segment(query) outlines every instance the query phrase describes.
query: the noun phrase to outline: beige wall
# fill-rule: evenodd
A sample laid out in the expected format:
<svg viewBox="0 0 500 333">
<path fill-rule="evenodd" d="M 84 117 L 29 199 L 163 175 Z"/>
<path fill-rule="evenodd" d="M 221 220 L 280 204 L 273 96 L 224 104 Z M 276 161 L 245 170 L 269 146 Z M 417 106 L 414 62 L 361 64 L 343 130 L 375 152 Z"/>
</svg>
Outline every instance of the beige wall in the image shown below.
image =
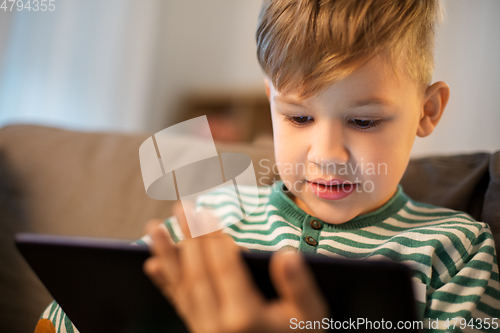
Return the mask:
<svg viewBox="0 0 500 333">
<path fill-rule="evenodd" d="M 160 130 L 166 124 L 170 124 L 175 118 L 175 114 L 167 112 L 177 108 L 180 99 L 184 95 L 193 91 L 234 89 L 241 90 L 263 90 L 261 72 L 255 56 L 256 49 L 254 36 L 261 1 L 257 0 L 178 0 L 167 2 L 164 9 L 165 13 L 162 23 L 163 36 L 160 41 L 157 81 L 157 87 L 163 87 L 154 98 L 154 115 L 151 119 L 151 125 Z"/>
<path fill-rule="evenodd" d="M 427 138 L 417 139 L 413 151 L 415 155 L 434 153 L 454 152 L 489 151 L 500 150 L 500 31 L 500 1 L 494 0 L 481 0 L 477 1 L 461 0 L 448 0 L 444 2 L 446 11 L 445 21 L 439 32 L 437 43 L 436 56 L 435 80 L 443 80 L 449 84 L 451 91 L 450 100 L 440 123 L 433 134 Z"/>
<path fill-rule="evenodd" d="M 11 12 L 7 11 L 0 10 L 0 75 L 2 72 L 2 67 L 3 61 L 5 54 L 5 50 L 7 43 L 7 42 L 9 35 L 9 27 L 11 22 L 12 16 Z"/>
</svg>

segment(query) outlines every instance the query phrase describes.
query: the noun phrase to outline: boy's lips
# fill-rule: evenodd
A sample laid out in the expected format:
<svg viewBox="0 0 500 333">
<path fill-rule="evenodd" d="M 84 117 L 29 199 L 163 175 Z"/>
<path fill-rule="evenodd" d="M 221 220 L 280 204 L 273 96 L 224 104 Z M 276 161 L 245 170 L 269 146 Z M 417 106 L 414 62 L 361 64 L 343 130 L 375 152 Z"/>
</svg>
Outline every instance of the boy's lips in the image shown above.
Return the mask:
<svg viewBox="0 0 500 333">
<path fill-rule="evenodd" d="M 327 186 L 342 185 L 342 184 L 346 185 L 350 185 L 355 184 L 352 182 L 339 179 L 331 179 L 327 180 L 319 178 L 315 178 L 317 179 L 309 180 L 305 180 L 310 183 L 315 183 L 321 185 Z"/>
<path fill-rule="evenodd" d="M 344 198 L 350 195 L 357 187 L 358 183 L 355 183 L 338 179 L 332 179 L 328 180 L 322 179 L 315 179 L 311 181 L 307 180 L 307 185 L 317 197 L 328 200 L 339 200 Z"/>
</svg>

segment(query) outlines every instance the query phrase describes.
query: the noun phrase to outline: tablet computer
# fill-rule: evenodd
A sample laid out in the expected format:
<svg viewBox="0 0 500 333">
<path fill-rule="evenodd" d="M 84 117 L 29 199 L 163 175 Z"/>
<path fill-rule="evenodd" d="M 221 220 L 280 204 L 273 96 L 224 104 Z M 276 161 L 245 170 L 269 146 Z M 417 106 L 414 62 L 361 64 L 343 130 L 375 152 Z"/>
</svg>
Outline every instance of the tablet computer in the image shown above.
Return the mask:
<svg viewBox="0 0 500 333">
<path fill-rule="evenodd" d="M 155 287 L 143 272 L 143 263 L 150 255 L 147 246 L 133 245 L 125 241 L 32 234 L 17 234 L 16 239 L 17 247 L 48 290 L 81 333 L 187 332 L 186 328 L 172 307 Z M 356 332 L 373 328 L 373 322 L 390 322 L 394 329 L 397 321 L 414 321 L 416 313 L 411 281 L 411 270 L 405 265 L 387 261 L 341 259 L 306 255 L 306 261 L 311 269 L 330 309 L 329 325 L 346 322 L 356 322 Z M 256 284 L 268 299 L 277 297 L 268 274 L 268 269 L 270 254 L 262 253 L 242 253 Z M 366 321 L 372 321 L 372 326 L 367 326 Z"/>
</svg>

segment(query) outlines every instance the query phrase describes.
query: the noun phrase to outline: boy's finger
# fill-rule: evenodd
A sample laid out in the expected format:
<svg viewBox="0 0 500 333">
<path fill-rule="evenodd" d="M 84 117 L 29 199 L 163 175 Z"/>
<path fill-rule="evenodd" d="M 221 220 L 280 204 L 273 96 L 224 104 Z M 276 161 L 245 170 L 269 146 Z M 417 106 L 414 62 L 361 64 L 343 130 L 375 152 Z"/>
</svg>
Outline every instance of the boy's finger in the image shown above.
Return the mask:
<svg viewBox="0 0 500 333">
<path fill-rule="evenodd" d="M 146 274 L 152 281 L 155 285 L 162 293 L 162 294 L 168 298 L 172 297 L 171 296 L 168 291 L 168 282 L 162 270 L 161 263 L 158 257 L 153 257 L 148 259 L 144 262 L 143 269 Z"/>
<path fill-rule="evenodd" d="M 169 280 L 166 273 L 165 266 L 159 257 L 151 257 L 144 262 L 143 269 L 145 274 L 150 278 L 153 283 L 165 297 L 173 303 L 173 301 L 176 297 L 175 293 L 177 289 Z"/>
<path fill-rule="evenodd" d="M 213 277 L 215 287 L 220 296 L 220 303 L 230 308 L 234 307 L 236 309 L 245 306 L 251 308 L 257 302 L 261 300 L 261 295 L 254 284 L 249 271 L 241 257 L 240 248 L 230 236 L 223 235 L 216 238 L 207 238 L 206 255 L 208 266 Z"/>
<path fill-rule="evenodd" d="M 217 317 L 219 305 L 218 298 L 215 292 L 212 278 L 206 266 L 205 252 L 203 239 L 190 239 L 179 244 L 179 256 L 181 264 L 182 274 L 182 296 L 187 298 L 187 303 L 192 314 L 191 316 L 204 323 L 205 325 L 212 326 L 212 321 Z"/>
<path fill-rule="evenodd" d="M 165 277 L 171 285 L 176 285 L 179 283 L 180 275 L 178 252 L 172 239 L 167 229 L 164 224 L 161 224 L 154 228 L 150 234 L 152 240 L 152 244 L 150 248 L 152 254 L 160 260 L 161 264 L 161 270 Z"/>
<path fill-rule="evenodd" d="M 326 303 L 320 292 L 316 282 L 312 274 L 303 257 L 298 253 L 294 251 L 276 252 L 272 257 L 270 264 L 270 273 L 273 284 L 279 296 L 281 301 L 287 303 L 297 310 L 297 315 L 310 320 L 320 320 L 328 316 L 328 311 Z"/>
<path fill-rule="evenodd" d="M 164 221 L 160 220 L 162 219 L 152 219 L 145 223 L 143 230 L 144 230 L 144 234 L 150 234 L 153 230 L 155 228 Z"/>
</svg>

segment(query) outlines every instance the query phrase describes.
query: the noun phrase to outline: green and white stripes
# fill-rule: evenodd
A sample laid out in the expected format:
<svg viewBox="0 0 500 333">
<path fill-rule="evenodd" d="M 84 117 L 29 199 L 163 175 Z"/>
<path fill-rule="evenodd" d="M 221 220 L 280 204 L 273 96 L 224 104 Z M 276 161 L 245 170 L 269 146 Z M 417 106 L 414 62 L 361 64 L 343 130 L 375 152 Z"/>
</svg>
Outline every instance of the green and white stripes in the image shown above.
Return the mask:
<svg viewBox="0 0 500 333">
<path fill-rule="evenodd" d="M 404 194 L 401 187 L 387 203 L 375 211 L 355 218 L 341 225 L 331 225 L 305 213 L 288 196 L 282 182 L 277 182 L 271 187 L 259 187 L 258 195 L 251 195 L 252 191 L 243 186 L 238 187 L 242 204 L 256 208 L 254 212 L 240 221 L 234 222 L 241 213 L 239 200 L 228 190 L 221 188 L 198 198 L 197 205 L 211 209 L 226 227 L 223 231 L 233 237 L 238 244 L 254 251 L 276 251 L 288 246 L 307 253 L 328 256 L 335 256 L 365 260 L 378 259 L 388 259 L 407 264 L 414 270 L 414 283 L 421 292 L 417 298 L 421 303 L 420 317 L 425 322 L 439 318 L 442 325 L 448 319 L 467 319 L 500 318 L 500 288 L 497 259 L 494 247 L 494 241 L 489 227 L 484 223 L 475 221 L 465 213 L 413 201 Z M 57 304 L 53 303 L 41 316 L 52 321 L 58 332 L 77 332 Z M 184 236 L 174 216 L 164 222 L 175 242 L 182 240 Z M 139 242 L 149 243 L 149 237 L 145 236 Z M 442 326 L 435 331 L 453 331 Z M 313 222 L 320 223 L 320 228 L 311 228 Z M 314 239 L 316 243 L 305 240 Z M 473 331 L 468 328 L 464 332 Z"/>
<path fill-rule="evenodd" d="M 260 187 L 258 196 L 251 196 L 244 187 L 240 188 L 241 198 L 244 203 L 258 205 L 254 213 L 222 230 L 232 236 L 239 245 L 258 251 L 276 251 L 284 247 L 291 247 L 322 255 L 368 260 L 373 259 L 389 259 L 410 265 L 414 271 L 414 280 L 426 286 L 426 304 L 421 307 L 421 318 L 500 318 L 500 292 L 498 268 L 493 239 L 490 229 L 486 224 L 475 221 L 465 213 L 413 201 L 406 196 L 400 186 L 394 197 L 374 212 L 358 217 L 342 225 L 330 225 L 300 210 L 287 195 L 282 183 L 278 182 L 271 187 Z M 199 198 L 198 204 L 212 209 L 223 222 L 239 209 L 238 202 L 222 189 Z M 318 220 L 323 225 L 319 232 L 313 233 L 309 225 L 312 219 Z M 166 226 L 179 237 L 175 219 L 167 219 Z M 304 243 L 307 235 L 317 237 L 317 245 L 312 247 Z"/>
<path fill-rule="evenodd" d="M 55 328 L 57 333 L 79 333 L 79 332 L 66 315 L 62 310 L 60 306 L 54 301 L 46 308 L 41 317 L 42 318 L 50 320 L 53 324 Z"/>
</svg>

